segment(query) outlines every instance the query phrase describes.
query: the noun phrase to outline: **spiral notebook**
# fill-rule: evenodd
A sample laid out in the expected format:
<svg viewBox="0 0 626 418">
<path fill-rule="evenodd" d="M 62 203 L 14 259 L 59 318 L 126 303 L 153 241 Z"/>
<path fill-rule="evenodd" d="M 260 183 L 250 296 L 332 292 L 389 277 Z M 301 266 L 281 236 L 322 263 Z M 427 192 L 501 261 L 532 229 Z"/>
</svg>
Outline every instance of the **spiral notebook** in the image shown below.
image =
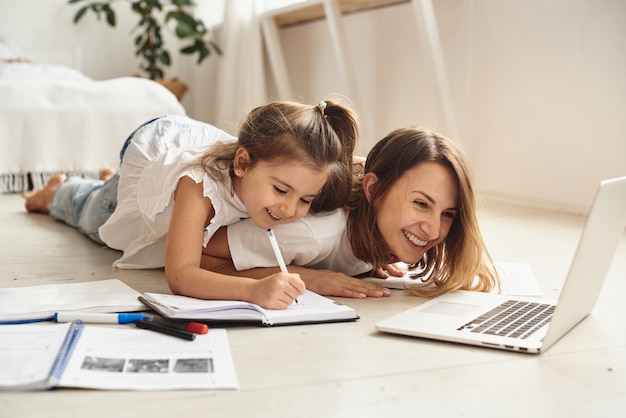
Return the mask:
<svg viewBox="0 0 626 418">
<path fill-rule="evenodd" d="M 213 329 L 208 333 L 189 341 L 130 326 L 108 326 L 86 325 L 80 320 L 69 323 L 24 324 L 0 326 L 0 391 L 30 391 L 64 387 L 113 390 L 230 389 L 237 388 L 238 382 L 226 332 L 222 329 Z"/>
</svg>

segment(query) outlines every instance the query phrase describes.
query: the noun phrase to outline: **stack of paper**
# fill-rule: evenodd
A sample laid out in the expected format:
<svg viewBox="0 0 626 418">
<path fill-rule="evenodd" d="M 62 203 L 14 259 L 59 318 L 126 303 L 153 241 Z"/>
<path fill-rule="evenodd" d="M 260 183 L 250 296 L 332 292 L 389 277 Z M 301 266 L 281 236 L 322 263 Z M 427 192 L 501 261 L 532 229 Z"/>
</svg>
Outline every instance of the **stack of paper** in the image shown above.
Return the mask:
<svg viewBox="0 0 626 418">
<path fill-rule="evenodd" d="M 51 319 L 54 312 L 79 310 L 89 312 L 125 312 L 142 311 L 148 308 L 138 300 L 139 293 L 117 279 L 104 280 L 76 283 L 56 284 L 11 288 L 0 288 L 0 323 L 17 323 Z"/>
</svg>

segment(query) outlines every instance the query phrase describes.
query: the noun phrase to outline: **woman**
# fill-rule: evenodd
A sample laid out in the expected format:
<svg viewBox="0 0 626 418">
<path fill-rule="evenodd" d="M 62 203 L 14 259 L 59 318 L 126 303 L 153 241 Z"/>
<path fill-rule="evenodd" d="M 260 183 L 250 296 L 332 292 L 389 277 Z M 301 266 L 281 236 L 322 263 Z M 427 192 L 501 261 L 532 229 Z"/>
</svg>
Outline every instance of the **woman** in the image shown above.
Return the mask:
<svg viewBox="0 0 626 418">
<path fill-rule="evenodd" d="M 351 297 L 384 296 L 390 294 L 379 287 L 352 277 L 373 270 L 375 275 L 385 278 L 389 275 L 403 275 L 406 271 L 392 263 L 401 262 L 409 264 L 414 277 L 422 281 L 423 285 L 411 287 L 409 291 L 418 296 L 432 297 L 458 289 L 489 291 L 499 285 L 499 278 L 480 232 L 476 214 L 475 199 L 464 154 L 456 144 L 435 132 L 418 128 L 401 128 L 392 132 L 376 144 L 368 154 L 362 176 L 357 178 L 348 205 L 336 213 L 311 215 L 291 224 L 277 226 L 274 231 L 291 271 L 299 273 L 308 289 L 325 295 Z M 250 227 L 249 222 L 243 221 L 229 225 L 228 231 L 219 231 L 205 250 L 202 263 L 248 276 L 267 274 L 267 268 L 277 265 L 264 232 Z"/>
</svg>

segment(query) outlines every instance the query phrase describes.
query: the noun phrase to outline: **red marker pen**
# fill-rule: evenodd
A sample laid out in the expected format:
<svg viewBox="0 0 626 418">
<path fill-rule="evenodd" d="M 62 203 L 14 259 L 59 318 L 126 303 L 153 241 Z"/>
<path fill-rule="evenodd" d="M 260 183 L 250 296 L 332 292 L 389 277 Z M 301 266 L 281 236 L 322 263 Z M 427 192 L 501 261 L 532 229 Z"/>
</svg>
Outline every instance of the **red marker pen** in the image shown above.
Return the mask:
<svg viewBox="0 0 626 418">
<path fill-rule="evenodd" d="M 169 320 L 169 319 L 154 315 L 146 315 L 146 320 L 162 325 L 172 328 L 184 330 L 196 334 L 205 334 L 209 332 L 209 328 L 207 324 L 197 322 L 189 321 Z"/>
</svg>

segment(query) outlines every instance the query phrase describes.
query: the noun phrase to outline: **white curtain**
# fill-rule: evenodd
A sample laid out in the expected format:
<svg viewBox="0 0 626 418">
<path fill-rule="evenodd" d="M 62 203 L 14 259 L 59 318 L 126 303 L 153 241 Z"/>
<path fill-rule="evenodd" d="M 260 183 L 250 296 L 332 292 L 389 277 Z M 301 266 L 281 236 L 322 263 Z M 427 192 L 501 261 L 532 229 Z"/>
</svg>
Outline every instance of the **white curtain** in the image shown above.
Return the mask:
<svg viewBox="0 0 626 418">
<path fill-rule="evenodd" d="M 234 134 L 236 128 L 241 120 L 251 109 L 268 102 L 268 95 L 266 87 L 263 42 L 259 15 L 263 10 L 263 0 L 229 0 L 225 2 L 224 15 L 224 20 L 220 36 L 223 55 L 219 60 L 217 81 L 215 91 L 214 109 L 212 113 L 215 124 Z"/>
</svg>

